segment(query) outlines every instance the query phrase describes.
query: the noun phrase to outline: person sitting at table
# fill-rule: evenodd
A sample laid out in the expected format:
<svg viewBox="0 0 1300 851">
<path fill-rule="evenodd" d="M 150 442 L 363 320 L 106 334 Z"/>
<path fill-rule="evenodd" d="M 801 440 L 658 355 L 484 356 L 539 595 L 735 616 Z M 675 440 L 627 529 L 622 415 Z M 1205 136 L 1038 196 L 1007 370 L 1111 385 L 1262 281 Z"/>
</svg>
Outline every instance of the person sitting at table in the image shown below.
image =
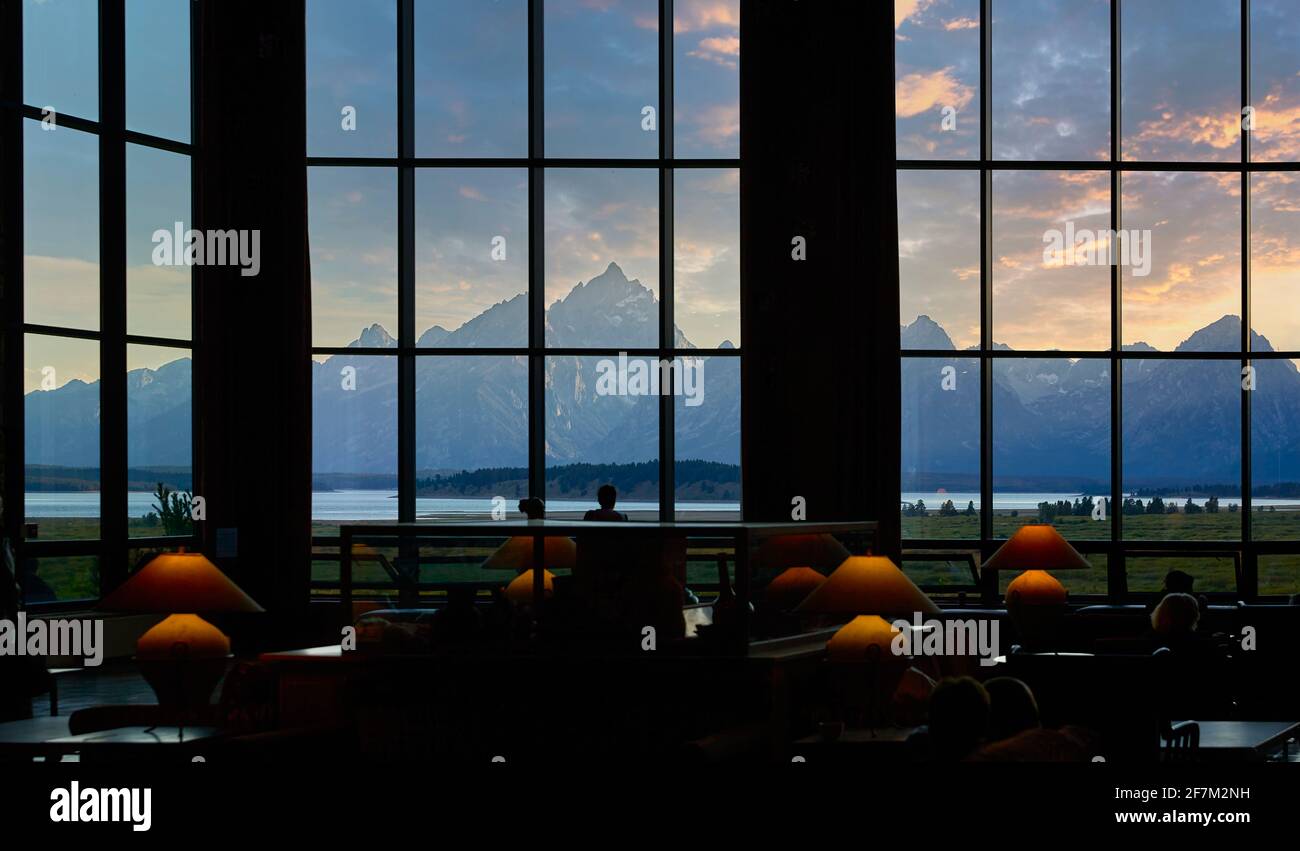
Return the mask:
<svg viewBox="0 0 1300 851">
<path fill-rule="evenodd" d="M 536 520 L 545 519 L 545 504 L 542 499 L 535 497 L 531 497 L 520 500 L 518 507 L 519 511 L 525 515 L 528 520 Z"/>
<path fill-rule="evenodd" d="M 1151 615 L 1152 630 L 1156 637 L 1174 642 L 1180 642 L 1194 637 L 1200 618 L 1200 609 L 1197 599 L 1188 593 L 1177 592 L 1166 595 L 1159 603 Z"/>
<path fill-rule="evenodd" d="M 946 678 L 938 683 L 930 698 L 928 728 L 913 735 L 908 744 L 920 748 L 929 760 L 941 762 L 955 762 L 966 758 L 980 745 L 987 731 L 990 707 L 989 695 L 982 685 L 972 677 Z"/>
<path fill-rule="evenodd" d="M 994 742 L 1009 738 L 1026 730 L 1037 729 L 1041 726 L 1038 706 L 1035 697 L 1026 683 L 1013 677 L 994 677 L 985 682 L 984 686 L 989 696 L 990 704 L 988 740 Z"/>
<path fill-rule="evenodd" d="M 615 506 L 617 498 L 617 490 L 613 485 L 607 483 L 600 487 L 597 494 L 597 499 L 600 507 L 586 512 L 583 519 L 587 521 L 606 521 L 625 522 L 629 519 L 626 514 L 615 510 Z"/>
</svg>

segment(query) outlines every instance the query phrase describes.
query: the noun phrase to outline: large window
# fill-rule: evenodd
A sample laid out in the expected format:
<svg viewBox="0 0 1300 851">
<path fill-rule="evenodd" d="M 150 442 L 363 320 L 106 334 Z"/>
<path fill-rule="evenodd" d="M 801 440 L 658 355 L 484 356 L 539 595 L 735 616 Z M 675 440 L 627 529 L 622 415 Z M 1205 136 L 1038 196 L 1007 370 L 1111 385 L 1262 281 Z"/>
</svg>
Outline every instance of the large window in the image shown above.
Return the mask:
<svg viewBox="0 0 1300 851">
<path fill-rule="evenodd" d="M 552 517 L 594 508 L 597 487 L 611 481 L 620 491 L 619 507 L 635 519 L 739 515 L 739 1 L 610 0 L 597 4 L 568 0 L 308 0 L 306 11 L 309 205 L 313 314 L 314 530 L 320 546 L 347 520 L 489 516 L 499 496 L 512 515 L 520 497 L 543 496 Z"/>
<path fill-rule="evenodd" d="M 1023 522 L 1050 521 L 1101 567 L 1060 577 L 1074 594 L 1154 593 L 1165 570 L 1179 567 L 1197 576 L 1200 590 L 1243 596 L 1293 594 L 1300 557 L 1300 236 L 1300 123 L 1300 20 L 1285 0 L 1192 0 L 1174 5 L 1133 0 L 901 0 L 896 3 L 896 146 L 899 211 L 903 434 L 901 507 L 905 547 L 992 550 Z"/>
<path fill-rule="evenodd" d="M 191 269 L 174 254 L 158 255 L 157 232 L 184 233 L 191 218 L 191 4 L 183 0 L 137 0 L 102 4 L 93 0 L 23 0 L 22 7 L 22 347 L 9 355 L 21 365 L 23 396 L 22 454 L 26 528 L 19 549 L 25 598 L 30 605 L 92 599 L 121 580 L 132 565 L 161 547 L 189 543 L 194 532 L 187 493 L 192 489 L 191 345 Z"/>
</svg>

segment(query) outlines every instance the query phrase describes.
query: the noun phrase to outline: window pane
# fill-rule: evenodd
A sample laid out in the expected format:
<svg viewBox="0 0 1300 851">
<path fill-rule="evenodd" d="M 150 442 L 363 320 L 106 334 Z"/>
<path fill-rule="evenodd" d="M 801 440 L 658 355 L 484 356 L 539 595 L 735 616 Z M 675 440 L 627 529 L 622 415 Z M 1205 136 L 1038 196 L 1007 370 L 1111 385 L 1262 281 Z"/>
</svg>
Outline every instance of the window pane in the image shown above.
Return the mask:
<svg viewBox="0 0 1300 851">
<path fill-rule="evenodd" d="M 658 153 L 658 2 L 654 0 L 603 0 L 599 5 L 578 0 L 544 0 L 545 31 L 545 155 L 552 157 L 655 157 Z"/>
<path fill-rule="evenodd" d="M 128 0 L 125 7 L 126 46 L 125 59 L 126 87 L 126 121 L 128 129 L 185 142 L 190 141 L 191 120 L 190 101 L 190 3 L 185 0 Z"/>
<path fill-rule="evenodd" d="M 735 169 L 685 169 L 674 172 L 674 319 L 680 334 L 688 345 L 710 348 L 730 348 L 740 344 L 739 199 L 739 171 Z"/>
<path fill-rule="evenodd" d="M 674 27 L 674 154 L 678 157 L 739 157 L 739 124 L 740 0 L 675 0 L 673 5 Z"/>
<path fill-rule="evenodd" d="M 548 169 L 545 174 L 545 246 L 547 321 L 546 344 L 558 347 L 653 347 L 658 345 L 658 175 L 654 169 Z"/>
<path fill-rule="evenodd" d="M 1158 593 L 1163 589 L 1165 578 L 1170 571 L 1178 570 L 1193 576 L 1195 594 L 1237 591 L 1235 565 L 1233 559 L 1225 557 L 1186 556 L 1170 558 L 1129 558 L 1126 562 L 1126 572 L 1129 593 Z"/>
<path fill-rule="evenodd" d="M 895 0 L 895 91 L 897 156 L 901 159 L 977 159 L 979 155 L 979 69 L 980 63 L 979 0 L 936 0 L 926 3 Z"/>
<path fill-rule="evenodd" d="M 59 113 L 94 120 L 98 119 L 98 0 L 22 0 L 23 35 L 23 99 L 28 104 L 43 109 L 49 107 Z"/>
<path fill-rule="evenodd" d="M 902 529 L 904 538 L 951 539 L 980 537 L 980 385 L 978 360 L 966 358 L 907 358 L 902 358 Z"/>
<path fill-rule="evenodd" d="M 546 361 L 546 492 L 549 516 L 564 512 L 579 512 L 595 508 L 598 487 L 611 482 L 619 492 L 617 508 L 639 519 L 658 519 L 658 398 L 643 392 L 630 380 L 635 367 L 628 363 L 628 380 L 617 386 L 618 358 L 578 357 L 549 357 Z"/>
<path fill-rule="evenodd" d="M 1294 360 L 1256 359 L 1251 362 L 1255 370 L 1255 387 L 1249 394 L 1251 413 L 1252 515 L 1252 536 L 1258 540 L 1300 540 L 1300 484 L 1300 445 L 1296 437 L 1296 426 L 1300 421 L 1300 373 Z M 1265 340 L 1255 337 L 1252 342 L 1256 351 L 1270 351 Z"/>
<path fill-rule="evenodd" d="M 99 597 L 100 585 L 98 559 L 94 556 L 60 556 L 28 560 L 31 569 L 23 578 L 23 600 L 26 605 L 73 600 L 93 600 Z"/>
<path fill-rule="evenodd" d="M 395 156 L 397 152 L 397 106 L 396 5 L 395 0 L 308 0 L 306 7 L 307 152 L 313 156 Z"/>
<path fill-rule="evenodd" d="M 309 170 L 309 222 L 312 289 L 313 338 L 314 346 L 344 346 L 356 343 L 368 347 L 386 347 L 397 343 L 391 335 L 397 331 L 397 189 L 395 168 L 313 168 Z"/>
<path fill-rule="evenodd" d="M 975 171 L 897 171 L 901 347 L 905 349 L 950 349 L 980 345 L 980 216 L 979 173 Z"/>
<path fill-rule="evenodd" d="M 1191 540 L 1233 540 L 1241 537 L 1240 513 L 1231 507 L 1240 502 L 1241 460 L 1241 369 L 1239 361 L 1174 360 L 1131 360 L 1123 363 L 1123 492 L 1127 495 L 1119 508 L 1124 513 L 1123 530 L 1125 539 Z M 1213 503 L 1209 497 L 1222 493 Z"/>
<path fill-rule="evenodd" d="M 460 347 L 500 347 L 528 345 L 528 175 L 525 169 L 420 169 L 416 175 L 416 328 L 419 346 Z"/>
<path fill-rule="evenodd" d="M 415 5 L 415 131 L 417 155 L 431 157 L 523 157 L 528 155 L 528 62 L 527 3 L 523 0 L 500 0 L 490 4 L 477 0 L 418 0 Z"/>
<path fill-rule="evenodd" d="M 99 368 L 99 345 L 96 341 L 35 335 L 25 336 L 24 397 L 26 488 L 26 518 L 29 523 L 39 523 L 39 539 L 93 539 L 99 536 L 100 499 Z"/>
<path fill-rule="evenodd" d="M 674 385 L 675 471 L 675 501 L 677 520 L 740 520 L 740 361 L 738 357 L 711 357 L 682 360 L 680 385 Z"/>
<path fill-rule="evenodd" d="M 186 252 L 184 235 L 191 225 L 191 162 L 188 156 L 131 144 L 127 144 L 127 327 L 130 334 L 188 340 L 191 336 L 192 319 L 191 300 L 192 268 L 184 264 Z M 211 241 L 225 256 L 228 263 L 239 262 L 239 250 L 226 239 L 218 243 Z M 204 263 L 216 262 L 205 250 Z"/>
<path fill-rule="evenodd" d="M 1237 161 L 1240 156 L 1240 60 L 1240 0 L 1188 0 L 1178 4 L 1176 12 L 1166 3 L 1132 2 L 1122 3 L 1122 106 L 1123 158 L 1127 160 L 1168 161 Z"/>
<path fill-rule="evenodd" d="M 1251 321 L 1253 331 L 1264 336 L 1273 350 L 1292 351 L 1300 350 L 1300 310 L 1295 309 L 1300 302 L 1300 177 L 1292 173 L 1277 172 L 1251 174 L 1251 265 L 1250 269 Z"/>
<path fill-rule="evenodd" d="M 192 460 L 192 363 L 189 350 L 139 345 L 127 345 L 127 402 L 128 530 L 132 537 L 193 534 L 189 501 L 177 495 L 193 491 Z M 160 483 L 169 492 L 165 506 L 157 493 Z"/>
<path fill-rule="evenodd" d="M 1026 522 L 1051 522 L 1067 539 L 1110 539 L 1109 481 L 1110 475 L 1110 393 L 1109 360 L 1098 359 L 995 359 L 993 363 L 993 443 L 994 535 L 1005 538 Z M 1103 504 L 1094 516 L 1097 500 Z"/>
<path fill-rule="evenodd" d="M 1251 65 L 1250 69 L 1251 105 L 1254 109 L 1254 128 L 1251 132 L 1250 156 L 1253 161 L 1295 161 L 1300 158 L 1300 78 L 1300 20 L 1294 0 L 1252 0 L 1249 11 L 1251 31 L 1250 36 Z"/>
<path fill-rule="evenodd" d="M 994 340 L 1015 349 L 1103 350 L 1110 347 L 1111 261 L 1115 242 L 1110 233 L 1110 176 L 1103 172 L 1012 171 L 993 173 L 993 202 L 992 245 Z"/>
<path fill-rule="evenodd" d="M 998 0 L 993 5 L 992 33 L 994 61 L 992 65 L 993 157 L 1004 159 L 1096 160 L 1110 158 L 1110 9 L 1106 1 L 1082 3 L 1065 0 Z"/>
<path fill-rule="evenodd" d="M 505 357 L 433 356 L 416 359 L 416 488 L 418 517 L 425 518 L 476 512 L 491 513 L 493 497 L 504 496 L 508 510 L 514 513 L 518 499 L 528 496 L 528 365 L 526 356 Z"/>
<path fill-rule="evenodd" d="M 340 523 L 364 520 L 394 520 L 397 515 L 397 358 L 392 356 L 366 356 L 338 355 L 312 361 L 313 521 L 314 534 L 334 534 Z"/>
<path fill-rule="evenodd" d="M 25 121 L 24 126 L 24 245 L 24 320 L 29 323 L 95 330 L 99 328 L 99 272 L 98 137 L 63 127 L 46 131 L 39 122 Z"/>
<path fill-rule="evenodd" d="M 1288 595 L 1300 592 L 1300 555 L 1288 554 L 1284 555 L 1261 555 L 1258 559 L 1258 585 L 1260 595 Z M 1293 534 L 1292 537 L 1300 537 Z"/>
<path fill-rule="evenodd" d="M 1240 176 L 1236 174 L 1179 172 L 1151 173 L 1124 173 L 1122 181 L 1122 222 L 1130 247 L 1129 263 L 1120 262 L 1123 291 L 1123 340 L 1126 347 L 1141 349 L 1143 343 L 1158 350 L 1240 351 L 1241 268 Z"/>
</svg>

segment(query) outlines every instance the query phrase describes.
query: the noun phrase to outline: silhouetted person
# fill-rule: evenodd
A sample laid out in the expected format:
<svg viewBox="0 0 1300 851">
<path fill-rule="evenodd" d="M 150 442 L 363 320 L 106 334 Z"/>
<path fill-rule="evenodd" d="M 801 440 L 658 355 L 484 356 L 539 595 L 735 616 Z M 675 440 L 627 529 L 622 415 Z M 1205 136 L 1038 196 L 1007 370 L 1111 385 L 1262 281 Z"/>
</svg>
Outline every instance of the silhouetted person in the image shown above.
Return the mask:
<svg viewBox="0 0 1300 851">
<path fill-rule="evenodd" d="M 625 513 L 614 510 L 617 498 L 617 489 L 611 484 L 605 484 L 599 488 L 597 498 L 600 508 L 587 511 L 584 516 L 585 521 L 628 521 L 628 517 Z"/>
<path fill-rule="evenodd" d="M 545 519 L 545 505 L 542 499 L 535 497 L 530 497 L 519 501 L 518 505 L 519 511 L 526 515 L 527 519 L 532 520 Z"/>
<path fill-rule="evenodd" d="M 945 678 L 936 687 L 930 699 L 929 718 L 929 740 L 933 756 L 938 761 L 959 761 L 971 754 L 980 744 L 987 730 L 990 710 L 989 694 L 978 681 L 971 677 Z"/>
<path fill-rule="evenodd" d="M 990 701 L 988 740 L 994 742 L 1011 737 L 1023 731 L 1040 728 L 1039 710 L 1032 691 L 1023 681 L 1010 677 L 996 677 L 985 682 L 984 686 Z"/>
<path fill-rule="evenodd" d="M 1203 616 L 1208 607 L 1208 600 L 1202 595 L 1197 595 L 1194 590 L 1195 577 L 1183 571 L 1175 569 L 1168 572 L 1164 578 L 1160 600 L 1170 594 L 1179 593 L 1193 596 L 1197 601 L 1200 612 Z M 1158 602 L 1148 606 L 1148 611 L 1153 612 Z"/>
<path fill-rule="evenodd" d="M 1177 592 L 1167 594 L 1156 607 L 1151 616 L 1152 630 L 1157 638 L 1179 643 L 1194 637 L 1200 619 L 1200 610 L 1198 602 L 1190 593 Z"/>
</svg>

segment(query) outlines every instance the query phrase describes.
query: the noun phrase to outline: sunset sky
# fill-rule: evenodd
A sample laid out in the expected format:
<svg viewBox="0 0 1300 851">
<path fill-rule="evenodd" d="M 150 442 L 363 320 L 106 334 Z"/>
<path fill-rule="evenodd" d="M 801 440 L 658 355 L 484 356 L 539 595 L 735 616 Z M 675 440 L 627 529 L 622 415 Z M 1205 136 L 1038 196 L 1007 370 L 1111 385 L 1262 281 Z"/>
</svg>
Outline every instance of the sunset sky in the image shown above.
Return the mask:
<svg viewBox="0 0 1300 851">
<path fill-rule="evenodd" d="M 527 155 L 526 3 L 521 0 L 428 0 L 416 4 L 416 151 L 422 157 L 521 157 Z M 658 0 L 549 0 L 546 4 L 545 139 L 547 157 L 656 158 L 658 132 L 642 130 L 642 108 L 658 103 Z M 523 169 L 422 170 L 417 177 L 416 242 L 417 334 L 436 324 L 452 330 L 494 304 L 527 291 L 528 246 L 527 175 Z M 315 168 L 309 175 L 315 345 L 344 346 L 374 321 L 396 334 L 396 173 L 387 169 Z M 393 156 L 395 152 L 395 20 L 392 0 L 311 0 L 308 5 L 308 147 L 313 156 Z M 548 305 L 613 262 L 658 294 L 658 177 L 654 169 L 551 169 L 545 174 L 545 299 Z M 739 180 L 734 170 L 681 171 L 676 171 L 675 274 L 678 325 L 697 346 L 739 343 Z M 678 157 L 735 158 L 739 149 L 739 0 L 683 0 L 675 4 L 675 152 Z M 357 107 L 357 131 L 340 132 L 339 110 L 348 104 Z M 495 236 L 505 237 L 506 259 L 492 259 Z M 527 344 L 526 328 L 519 328 L 517 344 Z"/>
<path fill-rule="evenodd" d="M 1188 0 L 1171 16 L 1168 3 L 1128 3 L 1123 6 L 1122 157 L 1134 161 L 1235 162 L 1240 158 L 1240 4 L 1234 0 Z M 1104 0 L 998 0 L 993 4 L 992 145 L 994 159 L 1104 161 L 1109 155 L 1109 3 Z M 1044 260 L 1044 230 L 1109 228 L 1110 185 L 1107 171 L 998 171 L 993 175 L 993 339 L 1020 349 L 1095 349 L 1109 346 L 1109 272 L 1105 266 L 1069 266 Z M 1145 278 L 1123 269 L 1123 341 L 1169 349 L 1225 314 L 1241 314 L 1241 179 L 1238 174 L 1153 172 L 1124 174 L 1121 199 L 1124 228 L 1151 232 L 1151 270 Z M 979 135 L 979 37 L 977 0 L 898 0 L 896 8 L 896 121 L 898 157 L 905 159 L 976 159 Z M 926 313 L 947 330 L 959 348 L 979 342 L 979 189 L 977 173 L 902 171 L 898 174 L 902 323 Z M 1300 350 L 1300 189 L 1293 174 L 1275 173 L 1251 178 L 1253 326 L 1278 349 Z M 1253 158 L 1258 161 L 1293 161 L 1300 152 L 1300 20 L 1289 2 L 1261 0 L 1252 4 Z M 956 129 L 941 129 L 944 106 L 955 107 Z"/>
</svg>

